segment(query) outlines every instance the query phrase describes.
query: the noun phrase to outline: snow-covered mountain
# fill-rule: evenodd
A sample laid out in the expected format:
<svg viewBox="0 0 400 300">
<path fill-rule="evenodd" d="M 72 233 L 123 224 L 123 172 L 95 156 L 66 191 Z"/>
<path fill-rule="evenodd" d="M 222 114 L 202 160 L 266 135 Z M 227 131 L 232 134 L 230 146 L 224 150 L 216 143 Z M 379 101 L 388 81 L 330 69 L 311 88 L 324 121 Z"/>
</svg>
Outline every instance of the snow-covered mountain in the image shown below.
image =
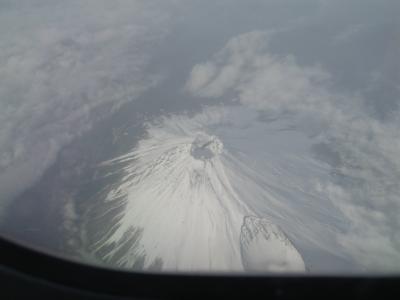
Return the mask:
<svg viewBox="0 0 400 300">
<path fill-rule="evenodd" d="M 325 229 L 335 216 L 333 212 L 327 213 L 327 202 L 306 189 L 314 176 L 322 177 L 326 170 L 311 159 L 309 154 L 310 138 L 295 129 L 286 120 L 277 120 L 258 122 L 254 112 L 241 108 L 210 108 L 192 117 L 185 115 L 173 115 L 148 124 L 146 137 L 141 140 L 131 152 L 104 163 L 103 167 L 113 169 L 110 174 L 121 174 L 120 179 L 111 184 L 96 218 L 108 226 L 108 232 L 96 241 L 92 249 L 105 260 L 129 268 L 160 268 L 164 270 L 271 271 L 305 271 L 305 264 L 301 255 L 293 244 L 316 244 L 324 234 L 312 227 L 315 222 L 325 223 Z M 328 217 L 319 221 L 314 217 L 325 213 Z M 305 174 L 298 174 L 299 170 L 306 170 Z M 283 231 L 290 233 L 290 239 Z"/>
</svg>

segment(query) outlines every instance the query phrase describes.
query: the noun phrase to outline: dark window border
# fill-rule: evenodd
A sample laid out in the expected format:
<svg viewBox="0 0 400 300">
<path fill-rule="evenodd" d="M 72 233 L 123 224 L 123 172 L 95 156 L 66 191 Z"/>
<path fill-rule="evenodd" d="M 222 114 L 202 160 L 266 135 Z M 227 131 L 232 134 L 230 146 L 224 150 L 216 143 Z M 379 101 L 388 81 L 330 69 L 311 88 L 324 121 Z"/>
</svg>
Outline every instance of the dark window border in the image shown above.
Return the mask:
<svg viewBox="0 0 400 300">
<path fill-rule="evenodd" d="M 253 275 L 247 276 L 224 274 L 219 275 L 189 274 L 157 274 L 132 272 L 106 269 L 77 263 L 62 259 L 39 252 L 17 244 L 0 237 L 0 299 L 38 298 L 49 297 L 56 299 L 186 299 L 291 299 L 314 298 L 318 299 L 351 297 L 353 299 L 382 299 L 383 295 L 390 295 L 390 299 L 400 299 L 400 276 L 348 276 L 344 277 L 336 276 L 259 276 Z"/>
</svg>

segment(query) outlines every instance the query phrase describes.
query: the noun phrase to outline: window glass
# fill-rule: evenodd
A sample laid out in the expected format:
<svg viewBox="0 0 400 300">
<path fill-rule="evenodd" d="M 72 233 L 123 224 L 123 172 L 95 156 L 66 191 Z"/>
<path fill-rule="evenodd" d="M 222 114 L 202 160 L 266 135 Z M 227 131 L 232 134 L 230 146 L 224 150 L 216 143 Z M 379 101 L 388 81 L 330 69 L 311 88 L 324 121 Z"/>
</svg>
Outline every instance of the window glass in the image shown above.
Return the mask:
<svg viewBox="0 0 400 300">
<path fill-rule="evenodd" d="M 115 0 L 35 0 L 0 0 L 0 236 L 44 252 L 80 262 L 135 271 L 306 273 L 321 274 L 396 273 L 400 272 L 400 34 L 400 1 L 251 0 L 247 1 Z"/>
</svg>

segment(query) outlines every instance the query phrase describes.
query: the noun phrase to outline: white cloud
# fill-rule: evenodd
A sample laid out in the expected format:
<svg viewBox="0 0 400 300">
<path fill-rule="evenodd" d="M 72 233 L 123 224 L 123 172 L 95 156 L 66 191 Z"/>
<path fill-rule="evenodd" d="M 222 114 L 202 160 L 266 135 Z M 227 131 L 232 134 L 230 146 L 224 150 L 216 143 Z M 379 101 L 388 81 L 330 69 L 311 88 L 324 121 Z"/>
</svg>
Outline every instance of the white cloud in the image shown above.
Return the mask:
<svg viewBox="0 0 400 300">
<path fill-rule="evenodd" d="M 317 106 L 321 98 L 329 96 L 324 89 L 324 85 L 330 76 L 319 67 L 302 67 L 296 64 L 295 59 L 291 56 L 282 57 L 266 52 L 270 35 L 263 32 L 252 32 L 232 38 L 222 50 L 216 54 L 214 59 L 203 64 L 199 64 L 194 67 L 186 84 L 186 90 L 197 96 L 218 98 L 223 96 L 226 92 L 236 92 L 241 103 L 260 109 L 287 109 L 291 107 L 298 110 L 302 106 Z"/>
<path fill-rule="evenodd" d="M 214 76 L 216 71 L 216 67 L 214 64 L 210 63 L 206 63 L 204 64 L 199 64 L 193 67 L 190 78 L 186 84 L 186 89 L 190 91 L 197 91 L 205 87 L 205 86 Z"/>
<path fill-rule="evenodd" d="M 247 34 L 231 39 L 223 49 L 215 55 L 214 60 L 206 63 L 194 66 L 189 79 L 186 85 L 185 89 L 196 95 L 206 97 L 221 97 L 224 93 L 233 88 L 243 79 L 243 72 L 245 68 L 258 62 L 254 60 L 266 45 L 267 34 L 262 32 L 252 32 Z M 269 63 L 265 61 L 262 63 Z"/>
</svg>

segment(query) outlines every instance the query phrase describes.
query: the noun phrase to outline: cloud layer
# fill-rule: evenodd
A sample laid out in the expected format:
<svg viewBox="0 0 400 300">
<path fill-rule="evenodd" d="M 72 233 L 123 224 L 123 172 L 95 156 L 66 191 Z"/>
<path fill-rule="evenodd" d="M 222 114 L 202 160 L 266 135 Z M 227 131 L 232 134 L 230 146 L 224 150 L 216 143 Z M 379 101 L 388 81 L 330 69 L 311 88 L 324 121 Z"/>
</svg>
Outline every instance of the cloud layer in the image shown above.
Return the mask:
<svg viewBox="0 0 400 300">
<path fill-rule="evenodd" d="M 167 33 L 168 13 L 164 3 L 157 7 L 155 2 L 129 1 L 86 1 L 40 1 L 34 4 L 29 1 L 20 1 L 16 4 L 9 4 L 2 10 L 1 32 L 3 37 L 0 42 L 0 181 L 1 199 L 9 198 L 39 178 L 42 173 L 54 160 L 60 148 L 79 135 L 90 129 L 98 120 L 112 112 L 123 104 L 136 98 L 144 91 L 158 82 L 159 77 L 146 71 L 151 49 Z"/>
</svg>

